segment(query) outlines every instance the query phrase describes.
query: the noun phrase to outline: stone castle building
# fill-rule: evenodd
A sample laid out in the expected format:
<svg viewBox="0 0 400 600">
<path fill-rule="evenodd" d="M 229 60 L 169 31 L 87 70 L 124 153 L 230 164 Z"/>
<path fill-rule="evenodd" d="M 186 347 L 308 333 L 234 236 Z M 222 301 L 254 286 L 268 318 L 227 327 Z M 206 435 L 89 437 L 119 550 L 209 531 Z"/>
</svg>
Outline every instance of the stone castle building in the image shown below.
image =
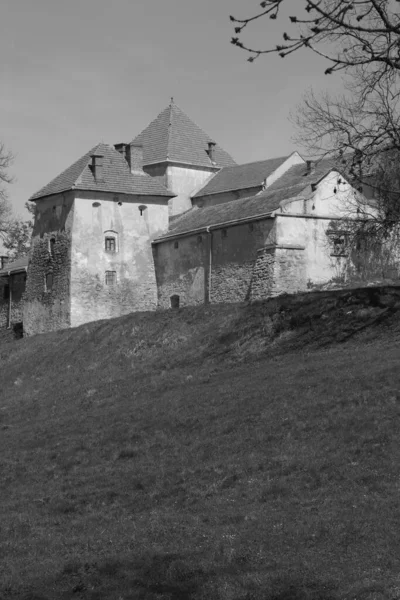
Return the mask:
<svg viewBox="0 0 400 600">
<path fill-rule="evenodd" d="M 315 166 L 295 152 L 288 156 L 240 165 L 172 102 L 165 110 L 129 143 L 98 144 L 30 198 L 36 208 L 30 260 L 4 266 L 0 273 L 0 316 L 1 324 L 10 326 L 22 313 L 24 330 L 28 335 L 82 324 L 89 321 L 113 317 L 132 312 L 206 303 L 258 300 L 286 292 L 303 291 L 331 281 L 343 281 L 349 272 L 349 259 L 340 225 L 345 217 L 345 206 L 356 192 L 332 164 L 325 160 Z"/>
</svg>

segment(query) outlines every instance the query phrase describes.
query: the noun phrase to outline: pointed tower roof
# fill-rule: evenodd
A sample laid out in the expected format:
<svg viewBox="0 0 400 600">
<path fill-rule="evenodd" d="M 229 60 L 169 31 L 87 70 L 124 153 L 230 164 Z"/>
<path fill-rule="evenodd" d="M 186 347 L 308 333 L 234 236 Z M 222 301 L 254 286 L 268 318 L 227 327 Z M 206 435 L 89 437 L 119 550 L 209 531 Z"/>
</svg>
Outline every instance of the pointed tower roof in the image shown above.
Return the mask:
<svg viewBox="0 0 400 600">
<path fill-rule="evenodd" d="M 143 144 L 143 164 L 148 165 L 167 161 L 184 163 L 198 166 L 219 167 L 235 165 L 236 163 L 227 152 L 214 142 L 212 138 L 199 127 L 177 106 L 171 97 L 171 102 L 132 142 Z M 213 150 L 213 162 L 208 155 L 209 142 L 215 144 Z"/>
<path fill-rule="evenodd" d="M 88 152 L 35 194 L 31 196 L 30 200 L 36 200 L 42 197 L 67 191 L 73 189 L 144 195 L 163 196 L 170 198 L 174 196 L 156 179 L 146 174 L 132 174 L 128 164 L 122 155 L 112 146 L 100 143 Z M 103 173 L 100 181 L 96 180 L 90 166 L 92 155 L 102 156 L 103 162 Z"/>
</svg>

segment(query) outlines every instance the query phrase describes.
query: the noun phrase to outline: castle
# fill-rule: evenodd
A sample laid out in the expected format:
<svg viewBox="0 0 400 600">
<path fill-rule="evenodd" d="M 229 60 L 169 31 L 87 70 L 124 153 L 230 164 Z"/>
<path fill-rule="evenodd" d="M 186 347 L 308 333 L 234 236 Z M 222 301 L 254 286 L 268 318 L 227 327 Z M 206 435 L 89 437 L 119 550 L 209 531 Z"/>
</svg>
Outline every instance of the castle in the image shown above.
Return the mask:
<svg viewBox="0 0 400 600">
<path fill-rule="evenodd" d="M 0 325 L 10 325 L 22 316 L 24 331 L 27 335 L 81 325 L 85 322 L 119 316 L 130 312 L 208 303 L 250 301 L 311 289 L 328 282 L 344 280 L 349 274 L 349 258 L 340 224 L 345 217 L 345 207 L 356 192 L 330 161 L 321 161 L 315 166 L 295 152 L 288 156 L 240 165 L 172 101 L 131 143 L 98 144 L 29 199 L 36 205 L 30 260 L 23 259 L 0 269 Z"/>
</svg>

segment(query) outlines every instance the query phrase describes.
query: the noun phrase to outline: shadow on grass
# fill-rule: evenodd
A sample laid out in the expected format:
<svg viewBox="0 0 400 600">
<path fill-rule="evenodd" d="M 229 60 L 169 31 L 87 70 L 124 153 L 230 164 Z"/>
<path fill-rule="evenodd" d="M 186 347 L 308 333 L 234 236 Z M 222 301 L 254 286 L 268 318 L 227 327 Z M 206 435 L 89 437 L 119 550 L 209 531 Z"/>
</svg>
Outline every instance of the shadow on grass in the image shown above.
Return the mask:
<svg viewBox="0 0 400 600">
<path fill-rule="evenodd" d="M 338 600 L 337 585 L 309 579 L 302 572 L 298 577 L 290 570 L 274 576 L 259 572 L 248 565 L 243 566 L 238 563 L 225 564 L 214 564 L 203 555 L 198 554 L 154 553 L 148 552 L 137 558 L 110 557 L 88 563 L 83 563 L 72 561 L 66 563 L 60 575 L 44 589 L 22 596 L 23 600 L 52 600 L 56 589 L 57 598 L 78 598 L 86 600 L 229 600 Z"/>
</svg>

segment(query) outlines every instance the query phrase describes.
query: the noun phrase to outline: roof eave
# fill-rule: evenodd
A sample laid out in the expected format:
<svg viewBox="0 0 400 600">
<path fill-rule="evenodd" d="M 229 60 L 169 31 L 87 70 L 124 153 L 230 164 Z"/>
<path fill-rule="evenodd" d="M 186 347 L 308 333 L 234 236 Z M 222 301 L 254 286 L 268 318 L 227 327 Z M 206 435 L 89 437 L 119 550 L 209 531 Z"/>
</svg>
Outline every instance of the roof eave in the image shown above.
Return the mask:
<svg viewBox="0 0 400 600">
<path fill-rule="evenodd" d="M 260 187 L 261 189 L 262 187 L 262 182 L 258 184 L 250 186 L 238 187 L 237 186 L 233 188 L 225 189 L 217 191 L 211 191 L 200 195 L 201 190 L 194 195 L 193 198 L 214 195 L 222 193 L 232 192 L 238 190 L 242 190 Z"/>
<path fill-rule="evenodd" d="M 222 227 L 228 227 L 244 223 L 258 220 L 262 220 L 266 218 L 274 218 L 274 212 L 278 209 L 275 209 L 268 212 L 255 215 L 248 217 L 215 223 L 210 225 L 206 225 L 201 227 L 184 231 L 183 232 L 171 233 L 171 235 L 161 237 L 156 239 L 152 241 L 152 244 L 156 244 L 161 243 L 165 241 L 169 241 L 179 237 L 184 237 L 204 231 L 209 231 L 213 229 L 218 229 Z"/>
<path fill-rule="evenodd" d="M 143 168 L 150 166 L 167 164 L 171 165 L 180 165 L 192 167 L 202 167 L 219 171 L 226 167 L 219 165 L 208 164 L 198 163 L 193 163 L 170 159 L 163 159 L 163 160 L 146 163 L 143 164 Z M 236 165 L 231 165 L 234 166 Z"/>
</svg>

